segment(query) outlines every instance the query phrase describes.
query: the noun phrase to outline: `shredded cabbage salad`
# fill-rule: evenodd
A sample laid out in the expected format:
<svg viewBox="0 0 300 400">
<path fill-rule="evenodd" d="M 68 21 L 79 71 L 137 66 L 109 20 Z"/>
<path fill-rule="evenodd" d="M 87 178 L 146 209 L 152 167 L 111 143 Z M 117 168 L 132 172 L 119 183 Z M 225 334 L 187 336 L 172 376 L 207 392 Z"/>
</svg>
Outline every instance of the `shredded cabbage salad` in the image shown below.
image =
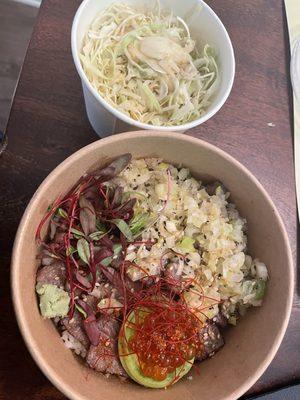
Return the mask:
<svg viewBox="0 0 300 400">
<path fill-rule="evenodd" d="M 92 85 L 109 104 L 130 117 L 144 123 L 161 126 L 169 126 L 180 125 L 195 120 L 204 114 L 219 84 L 220 76 L 214 51 L 207 43 L 202 49 L 197 49 L 186 22 L 181 18 L 161 11 L 159 3 L 153 10 L 142 10 L 126 4 L 116 3 L 101 12 L 92 23 L 85 37 L 80 57 L 84 71 Z"/>
</svg>

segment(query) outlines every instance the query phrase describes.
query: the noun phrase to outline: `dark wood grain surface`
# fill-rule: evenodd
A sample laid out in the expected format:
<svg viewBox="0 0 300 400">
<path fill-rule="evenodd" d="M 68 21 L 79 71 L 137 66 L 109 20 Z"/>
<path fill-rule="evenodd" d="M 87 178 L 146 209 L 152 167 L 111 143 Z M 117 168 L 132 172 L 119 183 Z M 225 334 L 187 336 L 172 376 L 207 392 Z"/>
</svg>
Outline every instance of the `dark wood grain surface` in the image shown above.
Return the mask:
<svg viewBox="0 0 300 400">
<path fill-rule="evenodd" d="M 0 158 L 0 305 L 0 399 L 29 400 L 56 400 L 65 398 L 44 377 L 31 358 L 21 338 L 15 319 L 10 298 L 9 278 L 11 249 L 20 218 L 29 200 L 39 184 L 53 168 L 69 155 L 90 142 L 97 140 L 97 136 L 90 127 L 85 113 L 80 83 L 72 62 L 70 47 L 70 31 L 72 19 L 81 0 L 43 0 L 38 19 L 27 54 L 13 104 L 7 129 L 9 140 L 8 148 Z M 289 235 L 296 265 L 297 222 L 294 185 L 291 96 L 288 78 L 288 42 L 283 4 L 280 0 L 250 0 L 246 1 L 226 0 L 211 0 L 207 1 L 220 16 L 229 32 L 235 49 L 237 65 L 236 79 L 230 98 L 222 109 L 212 120 L 187 133 L 217 145 L 238 159 L 255 174 L 271 195 L 282 216 Z M 288 330 L 281 347 L 273 362 L 249 393 L 263 392 L 275 387 L 292 382 L 300 378 L 300 302 L 297 285 L 295 283 L 295 297 L 292 315 Z"/>
</svg>

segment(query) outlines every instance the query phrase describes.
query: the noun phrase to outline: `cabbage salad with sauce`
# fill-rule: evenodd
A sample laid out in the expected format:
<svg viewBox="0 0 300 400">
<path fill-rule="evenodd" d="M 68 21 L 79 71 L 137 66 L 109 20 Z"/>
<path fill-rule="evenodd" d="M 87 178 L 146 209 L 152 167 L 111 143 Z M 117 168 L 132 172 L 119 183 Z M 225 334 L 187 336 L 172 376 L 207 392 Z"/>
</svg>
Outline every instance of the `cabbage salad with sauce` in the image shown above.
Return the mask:
<svg viewBox="0 0 300 400">
<path fill-rule="evenodd" d="M 86 33 L 80 55 L 82 66 L 87 77 L 92 85 L 102 97 L 113 107 L 132 118 L 143 123 L 160 126 L 173 126 L 185 124 L 202 116 L 206 111 L 219 85 L 220 75 L 214 50 L 207 44 L 199 48 L 191 36 L 187 23 L 181 18 L 161 10 L 159 2 L 153 10 L 136 8 L 124 3 L 115 3 L 97 15 Z"/>
</svg>

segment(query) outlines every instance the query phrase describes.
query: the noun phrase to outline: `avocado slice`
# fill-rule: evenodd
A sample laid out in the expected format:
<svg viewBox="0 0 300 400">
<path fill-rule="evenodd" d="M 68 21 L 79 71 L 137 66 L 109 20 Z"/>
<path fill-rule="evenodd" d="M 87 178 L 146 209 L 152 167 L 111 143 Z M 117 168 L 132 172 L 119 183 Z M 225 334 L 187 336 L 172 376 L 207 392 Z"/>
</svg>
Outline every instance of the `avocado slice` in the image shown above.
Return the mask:
<svg viewBox="0 0 300 400">
<path fill-rule="evenodd" d="M 164 388 L 176 382 L 184 376 L 191 368 L 194 362 L 194 358 L 185 363 L 174 371 L 168 374 L 168 376 L 162 381 L 158 381 L 151 378 L 143 375 L 140 369 L 138 359 L 136 354 L 132 354 L 128 348 L 127 342 L 134 335 L 134 330 L 130 327 L 128 323 L 133 322 L 134 324 L 135 317 L 133 311 L 128 318 L 128 322 L 126 322 L 124 328 L 124 335 L 120 335 L 118 341 L 118 350 L 121 363 L 127 374 L 136 382 L 146 387 L 151 388 Z"/>
</svg>

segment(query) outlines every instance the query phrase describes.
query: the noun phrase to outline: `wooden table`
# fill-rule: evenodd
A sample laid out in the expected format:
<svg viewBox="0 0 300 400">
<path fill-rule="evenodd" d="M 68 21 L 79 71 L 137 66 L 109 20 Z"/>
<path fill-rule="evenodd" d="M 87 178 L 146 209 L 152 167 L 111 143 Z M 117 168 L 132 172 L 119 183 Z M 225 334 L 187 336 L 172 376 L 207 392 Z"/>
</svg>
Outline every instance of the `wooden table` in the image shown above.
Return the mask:
<svg viewBox="0 0 300 400">
<path fill-rule="evenodd" d="M 0 320 L 0 399 L 29 400 L 64 398 L 41 373 L 31 358 L 21 338 L 15 319 L 10 298 L 9 275 L 11 249 L 18 224 L 25 207 L 39 184 L 55 166 L 75 151 L 97 139 L 87 120 L 82 97 L 80 82 L 73 65 L 70 49 L 70 32 L 72 19 L 81 0 L 44 0 L 39 15 L 25 61 L 15 96 L 7 129 L 10 144 L 0 159 L 0 249 L 1 255 L 0 286 L 1 305 Z M 236 79 L 230 98 L 222 109 L 213 119 L 188 133 L 217 145 L 238 159 L 255 174 L 271 195 L 283 218 L 289 235 L 296 263 L 296 241 L 297 229 L 293 166 L 291 94 L 288 78 L 288 42 L 283 4 L 278 0 L 250 0 L 246 1 L 226 0 L 212 0 L 208 2 L 220 16 L 229 32 L 235 49 L 237 65 Z M 296 288 L 295 300 L 291 319 L 286 336 L 278 353 L 268 370 L 251 390 L 251 394 L 265 391 L 300 379 L 300 298 Z"/>
</svg>

